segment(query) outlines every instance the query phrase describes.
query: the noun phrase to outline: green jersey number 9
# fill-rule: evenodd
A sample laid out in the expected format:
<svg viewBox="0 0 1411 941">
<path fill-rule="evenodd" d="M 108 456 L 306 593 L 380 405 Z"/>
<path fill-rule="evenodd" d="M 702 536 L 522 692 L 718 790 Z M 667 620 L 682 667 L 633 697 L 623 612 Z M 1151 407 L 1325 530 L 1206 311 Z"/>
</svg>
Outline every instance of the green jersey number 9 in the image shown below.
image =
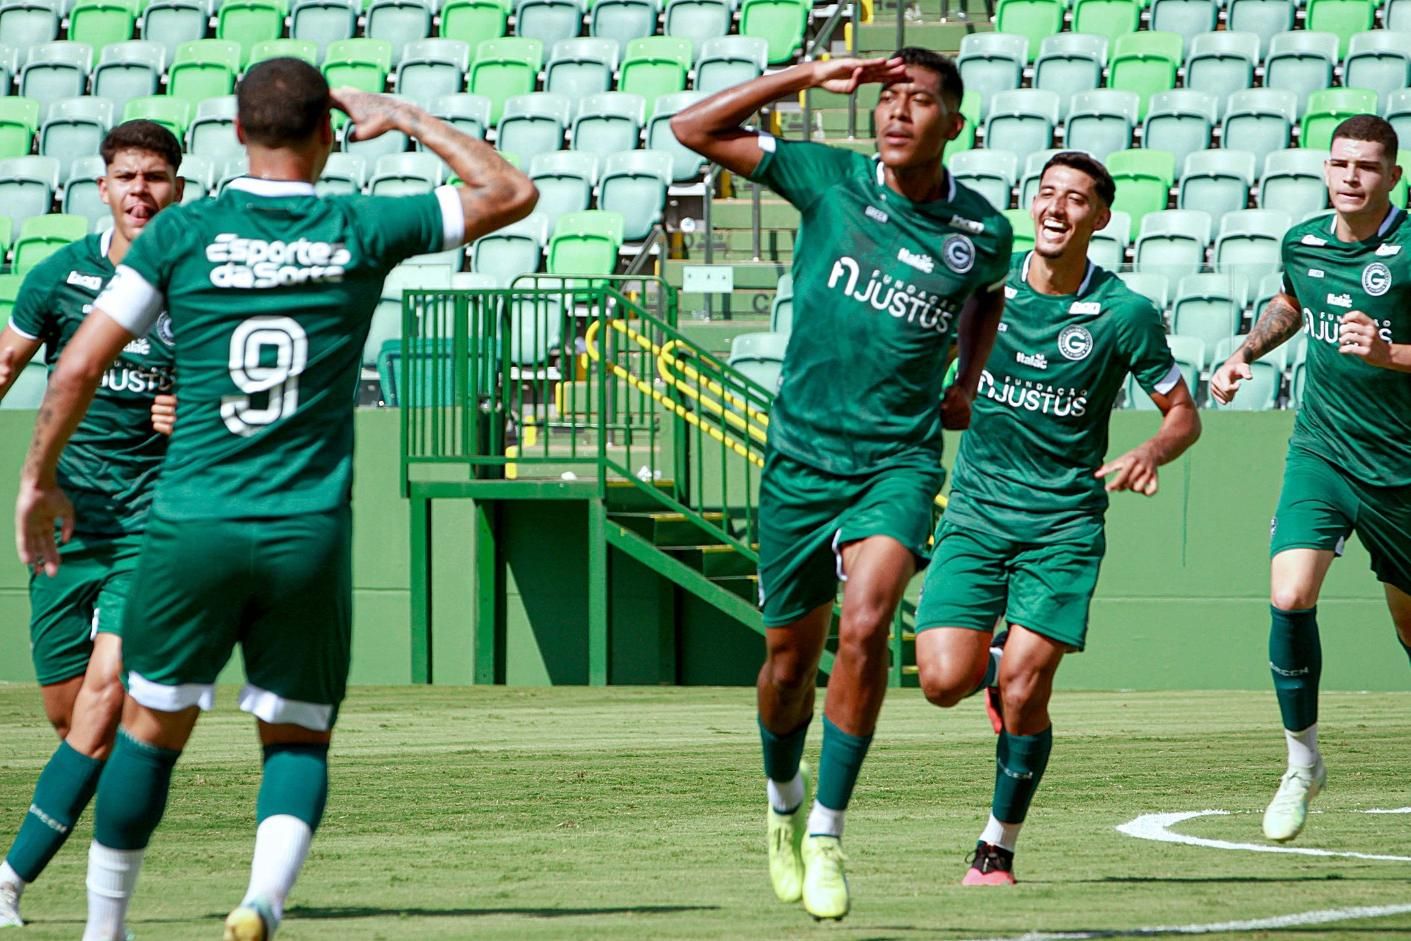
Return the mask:
<svg viewBox="0 0 1411 941">
<path fill-rule="evenodd" d="M 298 378 L 307 365 L 307 333 L 294 319 L 281 316 L 256 316 L 242 322 L 231 335 L 229 366 L 231 380 L 245 395 L 223 396 L 221 404 L 221 416 L 228 429 L 234 434 L 245 436 L 292 414 L 298 407 Z M 251 396 L 264 395 L 265 405 L 253 405 Z"/>
</svg>

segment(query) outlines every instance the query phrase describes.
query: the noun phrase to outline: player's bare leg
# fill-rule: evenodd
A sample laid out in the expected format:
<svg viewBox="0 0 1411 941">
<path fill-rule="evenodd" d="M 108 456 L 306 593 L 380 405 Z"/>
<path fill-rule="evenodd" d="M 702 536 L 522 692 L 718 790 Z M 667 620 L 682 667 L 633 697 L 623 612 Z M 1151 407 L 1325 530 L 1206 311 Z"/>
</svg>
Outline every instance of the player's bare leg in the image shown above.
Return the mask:
<svg viewBox="0 0 1411 941">
<path fill-rule="evenodd" d="M 940 627 L 924 630 L 917 635 L 916 655 L 921 688 L 929 702 L 943 708 L 949 708 L 981 690 L 988 690 L 986 706 L 996 733 L 1002 732 L 1002 712 L 996 701 L 1001 650 L 997 647 L 994 632 L 952 627 Z"/>
<path fill-rule="evenodd" d="M 1399 641 L 1411 658 L 1411 595 L 1387 583 L 1383 583 L 1388 606 Z"/>
<path fill-rule="evenodd" d="M 1318 687 L 1322 661 L 1316 614 L 1317 601 L 1324 580 L 1335 556 L 1331 550 L 1296 548 L 1277 553 L 1271 563 L 1271 629 L 1269 641 L 1269 660 L 1288 748 L 1288 767 L 1262 820 L 1265 837 L 1282 842 L 1296 838 L 1306 822 L 1308 803 L 1323 789 L 1327 773 L 1318 749 Z"/>
</svg>

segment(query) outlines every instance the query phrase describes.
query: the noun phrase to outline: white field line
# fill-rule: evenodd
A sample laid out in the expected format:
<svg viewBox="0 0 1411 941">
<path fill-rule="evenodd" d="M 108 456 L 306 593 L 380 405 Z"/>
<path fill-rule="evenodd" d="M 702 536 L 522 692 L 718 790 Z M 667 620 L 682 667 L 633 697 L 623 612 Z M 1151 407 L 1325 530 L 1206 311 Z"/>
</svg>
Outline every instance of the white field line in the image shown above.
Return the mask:
<svg viewBox="0 0 1411 941">
<path fill-rule="evenodd" d="M 1187 820 L 1201 817 L 1230 815 L 1228 811 L 1218 810 L 1150 814 L 1143 815 L 1115 828 L 1121 833 L 1141 839 L 1221 849 L 1309 856 L 1350 858 L 1379 861 L 1411 862 L 1411 856 L 1360 853 L 1349 851 L 1333 851 L 1316 848 L 1284 846 L 1259 843 L 1244 843 L 1204 838 L 1173 832 L 1170 827 Z M 1397 813 L 1411 812 L 1411 810 L 1391 811 Z"/>
<path fill-rule="evenodd" d="M 1244 932 L 1309 926 L 1411 913 L 1411 904 L 1356 907 L 1317 910 L 1249 920 L 1196 924 L 1072 932 L 1033 932 L 1022 935 L 971 940 L 976 941 L 1088 941 L 1095 939 L 1134 937 L 1154 937 L 1174 935 L 1199 935 L 1226 932 Z"/>
<path fill-rule="evenodd" d="M 1411 807 L 1403 807 L 1399 808 L 1389 809 L 1375 808 L 1366 810 L 1361 812 L 1368 814 L 1411 814 Z"/>
</svg>

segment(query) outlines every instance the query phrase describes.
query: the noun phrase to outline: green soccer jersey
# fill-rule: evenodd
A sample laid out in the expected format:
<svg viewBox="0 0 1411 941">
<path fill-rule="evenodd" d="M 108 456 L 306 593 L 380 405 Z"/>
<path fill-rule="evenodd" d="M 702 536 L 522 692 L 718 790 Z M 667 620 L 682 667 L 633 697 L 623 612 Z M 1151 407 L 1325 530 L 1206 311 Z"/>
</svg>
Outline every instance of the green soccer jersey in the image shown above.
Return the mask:
<svg viewBox="0 0 1411 941">
<path fill-rule="evenodd" d="M 966 528 L 989 531 L 1026 541 L 1039 541 L 1102 516 L 1109 501 L 1102 481 L 1094 476 L 1107 451 L 1110 413 L 1129 372 L 1146 391 L 1169 392 L 1181 377 L 1167 344 L 1161 315 L 1150 301 L 1132 291 L 1114 274 L 1091 263 L 1076 295 L 1048 295 L 1037 292 L 1026 282 L 1030 255 L 1015 255 L 1007 285 L 1005 315 L 974 400 L 970 427 L 961 440 L 946 518 Z"/>
<path fill-rule="evenodd" d="M 105 537 L 141 532 L 167 445 L 167 437 L 153 430 L 151 408 L 156 394 L 171 392 L 173 360 L 171 322 L 163 315 L 149 334 L 131 341 L 103 376 L 88 411 L 60 457 L 57 470 L 59 483 L 74 505 L 76 533 L 81 536 Z M 13 310 L 11 328 L 24 336 L 44 343 L 50 371 L 115 271 L 107 255 L 112 233 L 87 236 L 62 248 L 41 262 L 24 280 Z"/>
<path fill-rule="evenodd" d="M 460 244 L 463 223 L 459 201 L 453 189 L 412 197 L 316 196 L 312 184 L 245 179 L 231 183 L 219 197 L 169 209 L 156 217 L 133 246 L 98 306 L 135 334 L 161 305 L 168 309 L 176 339 L 178 414 L 167 462 L 157 489 L 153 511 L 167 519 L 264 518 L 332 510 L 350 499 L 354 390 L 370 322 L 386 272 L 403 258 Z"/>
<path fill-rule="evenodd" d="M 948 198 L 916 203 L 887 187 L 879 160 L 837 148 L 806 142 L 783 142 L 761 134 L 762 159 L 753 176 L 796 206 L 802 214 L 793 265 L 795 318 L 770 419 L 770 446 L 802 463 L 839 475 L 859 474 L 918 457 L 939 456 L 941 445 L 939 403 L 946 361 L 962 305 L 976 291 L 997 288 L 1004 277 L 1013 240 L 1008 221 L 979 196 L 947 175 Z"/>
<path fill-rule="evenodd" d="M 1386 486 L 1411 485 L 1411 374 L 1375 367 L 1356 357 L 1339 353 L 1339 328 L 1342 315 L 1358 309 L 1375 321 L 1382 338 L 1391 343 L 1411 343 L 1411 230 L 1405 211 L 1393 207 L 1377 234 L 1363 242 L 1347 243 L 1336 238 L 1335 217 L 1320 217 L 1292 227 L 1283 239 L 1284 291 L 1296 299 L 1302 310 L 1307 337 L 1306 376 L 1291 444 L 1322 456 L 1363 483 Z"/>
</svg>

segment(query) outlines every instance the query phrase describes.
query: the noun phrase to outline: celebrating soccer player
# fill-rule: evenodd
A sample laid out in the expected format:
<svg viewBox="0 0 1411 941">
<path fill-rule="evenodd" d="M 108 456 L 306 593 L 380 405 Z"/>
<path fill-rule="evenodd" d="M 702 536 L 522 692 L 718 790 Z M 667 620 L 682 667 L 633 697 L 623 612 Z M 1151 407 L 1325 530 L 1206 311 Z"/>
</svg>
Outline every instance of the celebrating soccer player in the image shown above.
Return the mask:
<svg viewBox="0 0 1411 941">
<path fill-rule="evenodd" d="M 940 163 L 945 147 L 963 128 L 961 78 L 949 58 L 909 47 L 889 59 L 844 59 L 802 64 L 719 93 L 673 117 L 672 128 L 683 143 L 724 167 L 766 185 L 800 209 L 801 221 L 793 267 L 797 314 L 775 400 L 759 501 L 760 587 L 768 655 L 758 681 L 759 723 L 767 781 L 769 863 L 774 892 L 784 902 L 798 901 L 816 918 L 842 918 L 850 908 L 841 844 L 845 812 L 874 730 L 886 688 L 889 626 L 907 583 L 926 557 L 931 502 L 940 486 L 941 426 L 963 428 L 1003 306 L 1002 283 L 1013 241 L 1010 226 L 987 202 L 948 175 Z M 740 126 L 764 105 L 815 86 L 846 95 L 873 81 L 883 84 L 874 116 L 879 154 L 870 157 L 809 142 L 785 142 Z M 828 688 L 816 801 L 806 814 L 807 784 L 799 761 L 813 712 L 817 670 L 840 580 L 844 587 L 837 653 Z M 946 360 L 956 334 L 964 371 L 941 399 Z"/>
<path fill-rule="evenodd" d="M 1270 301 L 1244 343 L 1212 376 L 1211 391 L 1219 401 L 1230 402 L 1255 361 L 1304 329 L 1308 335 L 1305 387 L 1286 459 L 1282 490 L 1271 527 L 1271 621 L 1269 661 L 1287 743 L 1288 767 L 1263 819 L 1263 834 L 1274 841 L 1291 841 L 1305 826 L 1309 801 L 1325 786 L 1326 772 L 1317 741 L 1321 655 L 1316 608 L 1322 582 L 1348 536 L 1354 529 L 1369 552 L 1401 644 L 1411 656 L 1411 375 L 1411 232 L 1406 212 L 1390 205 L 1390 193 L 1400 178 L 1397 134 L 1385 119 L 1361 114 L 1343 121 L 1334 131 L 1324 174 L 1334 213 L 1293 226 L 1282 240 L 1283 290 Z"/>
<path fill-rule="evenodd" d="M 452 248 L 528 214 L 537 198 L 532 184 L 487 146 L 402 101 L 343 89 L 332 95 L 320 71 L 299 60 L 278 57 L 251 67 L 237 89 L 236 130 L 249 155 L 250 176 L 231 182 L 219 197 L 173 209 L 155 219 L 129 252 L 58 362 L 23 471 L 16 516 L 21 559 L 56 573 L 55 518 L 70 526 L 74 513 L 55 476 L 55 463 L 111 360 L 168 312 L 175 332 L 180 414 L 148 521 L 147 534 L 122 625 L 130 702 L 99 786 L 90 859 L 87 941 L 120 940 L 144 851 L 163 813 L 172 771 L 202 709 L 211 708 L 216 677 L 238 643 L 247 675 L 239 706 L 257 717 L 264 758 L 254 857 L 248 894 L 225 922 L 228 941 L 263 941 L 273 935 L 326 803 L 328 744 L 346 685 L 350 648 L 350 477 L 353 431 L 351 392 L 382 279 L 394 264 L 409 256 Z M 316 196 L 314 186 L 332 146 L 331 104 L 348 113 L 361 140 L 399 129 L 445 160 L 464 184 L 410 197 Z"/>
<path fill-rule="evenodd" d="M 1062 152 L 1049 159 L 1030 210 L 1037 231 L 1034 251 L 1016 256 L 1007 282 L 1005 319 L 989 357 L 955 465 L 950 501 L 936 534 L 934 554 L 918 609 L 916 652 L 922 688 L 930 701 L 945 708 L 982 689 L 988 690 L 998 739 L 991 814 L 977 844 L 965 885 L 1012 884 L 1016 839 L 1049 759 L 1053 739 L 1048 707 L 1055 674 L 1065 653 L 1084 649 L 1090 603 L 1105 550 L 1104 520 L 1109 491 L 1157 492 L 1159 467 L 1183 453 L 1201 433 L 1195 403 L 1167 346 L 1162 318 L 1155 306 L 1086 258 L 1092 235 L 1107 224 L 1116 187 L 1103 164 L 1085 153 Z M 1163 417 L 1154 437 L 1104 465 L 1111 411 L 1129 372 L 1156 403 Z M 992 629 L 1000 617 L 1010 626 L 992 650 Z"/>
<path fill-rule="evenodd" d="M 169 322 L 163 317 L 149 335 L 129 343 L 102 377 L 89 412 L 59 457 L 55 475 L 77 510 L 70 537 L 61 551 L 64 566 L 51 578 L 40 572 L 31 573 L 31 652 L 47 715 L 62 741 L 39 778 L 29 810 L 0 870 L 0 927 L 22 925 L 18 899 L 63 845 L 93 794 L 113 742 L 122 707 L 120 620 L 131 582 L 154 485 L 170 431 L 173 343 Z M 9 324 L 0 334 L 0 398 L 43 344 L 51 368 L 135 239 L 159 211 L 180 200 L 184 183 L 177 175 L 182 149 L 173 134 L 154 122 L 138 120 L 121 124 L 108 133 L 99 149 L 106 168 L 98 190 L 112 212 L 113 228 L 69 244 L 40 263 L 24 280 Z"/>
</svg>

